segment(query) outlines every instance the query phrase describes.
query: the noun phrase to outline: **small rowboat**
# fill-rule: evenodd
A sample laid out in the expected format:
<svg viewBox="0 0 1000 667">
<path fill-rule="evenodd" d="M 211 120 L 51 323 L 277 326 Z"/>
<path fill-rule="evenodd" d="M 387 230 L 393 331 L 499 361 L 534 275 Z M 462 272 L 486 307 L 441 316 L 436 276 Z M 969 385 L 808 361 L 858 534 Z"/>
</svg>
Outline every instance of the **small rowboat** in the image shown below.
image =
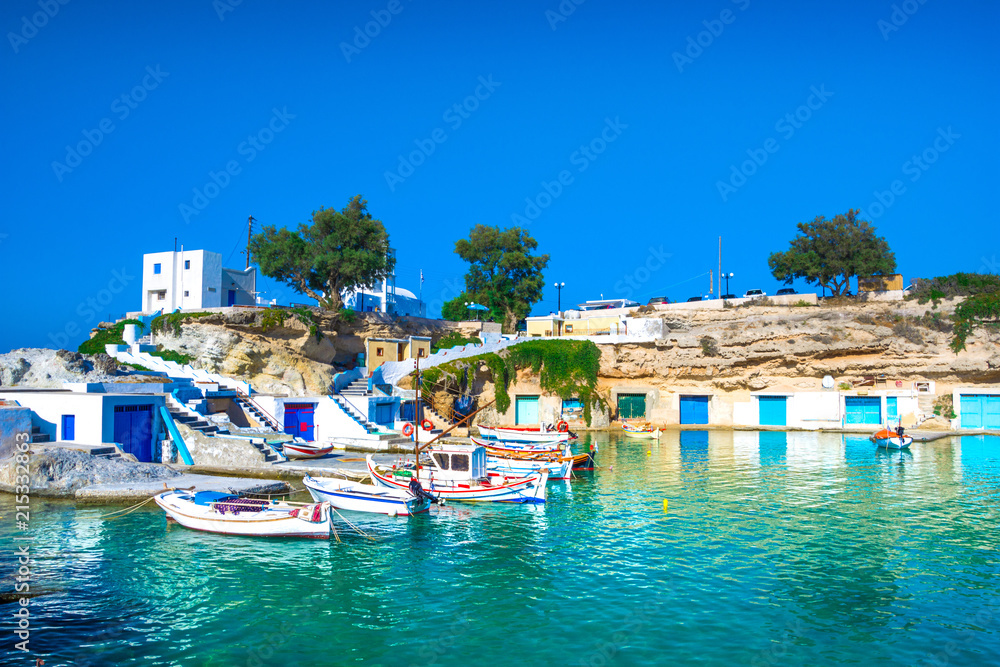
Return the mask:
<svg viewBox="0 0 1000 667">
<path fill-rule="evenodd" d="M 481 425 L 477 426 L 481 437 L 509 442 L 537 443 L 552 444 L 569 441 L 572 436 L 569 431 L 544 431 L 537 427 L 488 427 Z"/>
<path fill-rule="evenodd" d="M 430 498 L 418 498 L 408 491 L 377 486 L 333 478 L 313 478 L 307 475 L 302 482 L 315 501 L 327 501 L 335 508 L 354 511 L 406 516 L 429 511 Z"/>
<path fill-rule="evenodd" d="M 544 468 L 549 469 L 549 481 L 570 479 L 574 461 L 569 444 L 558 450 L 552 450 L 547 448 L 543 450 L 517 449 L 513 451 L 506 451 L 494 450 L 491 443 L 472 436 L 473 443 L 487 450 L 487 469 L 490 476 L 502 475 L 509 476 L 526 476 L 538 473 Z"/>
<path fill-rule="evenodd" d="M 186 528 L 229 535 L 280 537 L 299 537 L 329 539 L 332 529 L 332 517 L 328 503 L 324 502 L 308 505 L 299 505 L 276 501 L 251 499 L 232 494 L 209 491 L 198 491 L 171 490 L 155 496 L 154 500 L 170 517 Z"/>
<path fill-rule="evenodd" d="M 419 481 L 424 488 L 441 499 L 451 501 L 533 503 L 545 503 L 548 469 L 543 469 L 536 474 L 524 477 L 490 476 L 487 471 L 485 450 L 481 447 L 465 445 L 443 445 L 430 450 L 432 463 L 428 465 L 421 464 Z M 374 484 L 390 488 L 406 489 L 416 473 L 413 462 L 391 467 L 376 465 L 369 454 L 366 461 Z"/>
<path fill-rule="evenodd" d="M 901 450 L 906 449 L 912 444 L 913 440 L 911 436 L 906 436 L 900 437 L 897 432 L 889 429 L 883 429 L 873 434 L 870 439 L 880 448 Z"/>
<path fill-rule="evenodd" d="M 549 454 L 554 455 L 562 453 L 567 447 L 566 443 L 537 444 L 502 441 L 485 440 L 472 436 L 473 443 L 486 449 L 488 453 L 503 456 L 531 456 Z"/>
<path fill-rule="evenodd" d="M 646 426 L 642 427 L 632 425 L 627 422 L 622 422 L 621 426 L 626 436 L 628 437 L 644 439 L 659 439 L 661 432 L 658 428 L 654 430 L 650 427 Z"/>
<path fill-rule="evenodd" d="M 291 459 L 305 459 L 318 458 L 330 454 L 334 448 L 333 444 L 323 445 L 317 445 L 313 443 L 296 441 L 287 441 L 282 443 L 282 451 L 286 458 Z"/>
</svg>

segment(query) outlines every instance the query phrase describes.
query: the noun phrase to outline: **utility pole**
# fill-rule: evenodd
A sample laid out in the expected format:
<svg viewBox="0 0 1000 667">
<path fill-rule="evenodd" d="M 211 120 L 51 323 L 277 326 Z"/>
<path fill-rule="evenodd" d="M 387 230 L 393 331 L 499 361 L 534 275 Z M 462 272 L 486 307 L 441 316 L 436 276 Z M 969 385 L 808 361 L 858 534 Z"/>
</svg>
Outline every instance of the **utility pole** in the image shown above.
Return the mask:
<svg viewBox="0 0 1000 667">
<path fill-rule="evenodd" d="M 251 260 L 250 253 L 250 246 L 252 235 L 252 229 L 253 223 L 255 219 L 251 214 L 248 218 L 248 236 L 246 252 L 246 269 L 249 269 Z"/>
<path fill-rule="evenodd" d="M 709 293 L 710 295 L 714 294 L 714 275 L 713 270 L 710 270 L 710 286 Z"/>
<path fill-rule="evenodd" d="M 718 242 L 718 274 L 720 277 L 720 298 L 721 296 L 722 279 L 721 262 L 721 258 L 722 238 L 720 234 Z M 728 283 L 727 286 L 728 289 Z"/>
</svg>

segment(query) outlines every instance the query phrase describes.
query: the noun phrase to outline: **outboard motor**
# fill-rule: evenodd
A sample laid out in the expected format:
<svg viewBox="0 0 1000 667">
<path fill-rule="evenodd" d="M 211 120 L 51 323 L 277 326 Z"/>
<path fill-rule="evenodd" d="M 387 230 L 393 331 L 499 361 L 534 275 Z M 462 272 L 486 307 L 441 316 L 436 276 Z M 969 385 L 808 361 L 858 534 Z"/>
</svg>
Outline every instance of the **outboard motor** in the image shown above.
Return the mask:
<svg viewBox="0 0 1000 667">
<path fill-rule="evenodd" d="M 413 477 L 409 483 L 408 489 L 412 495 L 419 499 L 427 499 L 433 502 L 438 502 L 438 499 L 431 494 L 424 490 L 422 486 L 416 477 Z"/>
</svg>

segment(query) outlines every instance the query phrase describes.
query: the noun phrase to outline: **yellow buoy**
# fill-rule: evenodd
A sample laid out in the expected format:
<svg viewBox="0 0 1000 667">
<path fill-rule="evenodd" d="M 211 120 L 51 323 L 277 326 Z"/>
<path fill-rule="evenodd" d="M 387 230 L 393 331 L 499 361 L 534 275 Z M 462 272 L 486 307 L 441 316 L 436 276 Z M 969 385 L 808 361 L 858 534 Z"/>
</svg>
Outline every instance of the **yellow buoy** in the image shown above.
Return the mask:
<svg viewBox="0 0 1000 667">
<path fill-rule="evenodd" d="M 647 455 L 651 455 L 651 450 L 647 450 Z"/>
<path fill-rule="evenodd" d="M 667 512 L 668 510 L 668 499 L 664 499 L 663 502 L 663 508 L 664 512 Z"/>
</svg>

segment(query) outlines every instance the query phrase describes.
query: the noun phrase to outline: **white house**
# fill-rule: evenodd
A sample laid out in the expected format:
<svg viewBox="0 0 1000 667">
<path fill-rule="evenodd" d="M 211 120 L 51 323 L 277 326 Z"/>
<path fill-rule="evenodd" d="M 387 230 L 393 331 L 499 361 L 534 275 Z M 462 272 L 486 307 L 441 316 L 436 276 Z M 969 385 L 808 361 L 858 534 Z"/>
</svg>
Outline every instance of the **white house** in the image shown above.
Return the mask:
<svg viewBox="0 0 1000 667">
<path fill-rule="evenodd" d="M 411 291 L 392 285 L 391 279 L 383 281 L 373 289 L 361 288 L 344 292 L 342 296 L 346 308 L 364 312 L 384 312 L 401 315 L 425 317 L 426 305 L 415 296 Z"/>
<path fill-rule="evenodd" d="M 255 305 L 256 269 L 252 267 L 246 270 L 223 268 L 220 254 L 202 250 L 177 251 L 143 254 L 142 312 L 149 313 L 161 310 L 171 312 L 177 309 L 193 309 L 240 305 Z"/>
</svg>

